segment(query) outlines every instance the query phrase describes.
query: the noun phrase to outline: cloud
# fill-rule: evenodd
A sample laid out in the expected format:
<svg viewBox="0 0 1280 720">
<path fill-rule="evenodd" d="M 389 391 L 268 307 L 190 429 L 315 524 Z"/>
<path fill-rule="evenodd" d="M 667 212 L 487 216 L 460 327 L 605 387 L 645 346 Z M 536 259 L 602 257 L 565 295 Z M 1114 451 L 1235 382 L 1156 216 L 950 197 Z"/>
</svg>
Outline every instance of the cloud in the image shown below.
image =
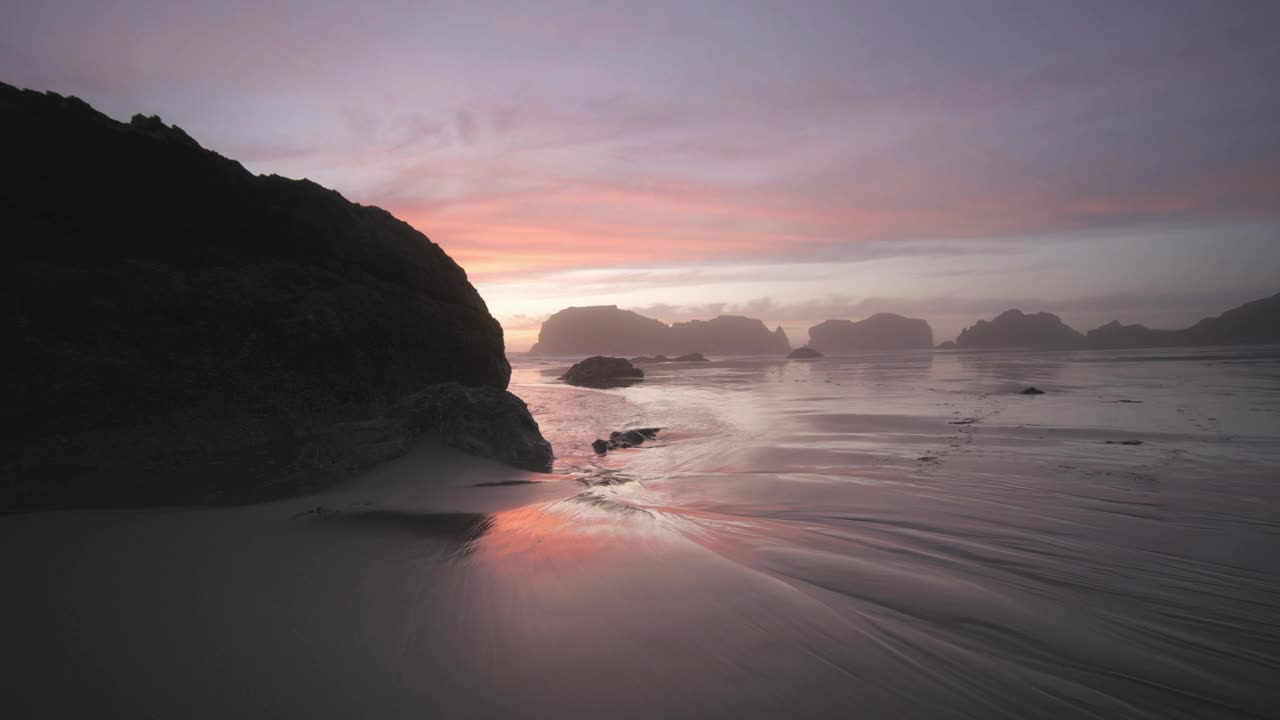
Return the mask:
<svg viewBox="0 0 1280 720">
<path fill-rule="evenodd" d="M 521 332 L 534 331 L 538 330 L 549 315 L 536 315 L 530 314 L 518 313 L 500 318 L 502 326 L 506 332 Z"/>
<path fill-rule="evenodd" d="M 477 139 L 478 129 L 478 120 L 475 114 L 468 110 L 458 110 L 455 114 L 455 127 L 459 140 L 465 145 L 474 145 Z"/>
<path fill-rule="evenodd" d="M 917 311 L 977 315 L 999 311 L 972 298 L 931 305 L 925 299 L 970 286 L 1002 303 L 1107 296 L 1121 310 L 1134 282 L 1150 277 L 1154 297 L 1175 277 L 1187 277 L 1191 294 L 1253 286 L 1265 253 L 1169 260 L 1184 238 L 1128 258 L 1139 270 L 1122 273 L 1112 251 L 1138 223 L 1188 226 L 1247 219 L 1280 226 L 1280 102 L 1270 70 L 1280 64 L 1277 3 L 1219 4 L 1178 0 L 1156 3 L 1049 3 L 884 1 L 783 4 L 665 0 L 627 4 L 549 0 L 529 7 L 498 2 L 430 3 L 387 0 L 374 10 L 346 3 L 182 3 L 123 0 L 105 14 L 91 0 L 13 0 L 0 27 L 0 61 L 10 82 L 82 95 L 116 117 L 157 113 L 254 170 L 311 178 L 359 202 L 383 206 L 439 242 L 508 313 L 535 316 L 557 303 L 611 301 L 632 305 L 751 311 L 805 323 L 804 314 L 870 311 L 872 296 L 919 303 Z M 1061 237 L 1117 236 L 1068 253 Z M 1160 308 L 1128 303 L 1133 310 L 1159 318 Z M 840 302 L 827 298 L 832 287 L 850 294 Z M 1204 279 L 1206 263 L 1221 277 Z"/>
</svg>

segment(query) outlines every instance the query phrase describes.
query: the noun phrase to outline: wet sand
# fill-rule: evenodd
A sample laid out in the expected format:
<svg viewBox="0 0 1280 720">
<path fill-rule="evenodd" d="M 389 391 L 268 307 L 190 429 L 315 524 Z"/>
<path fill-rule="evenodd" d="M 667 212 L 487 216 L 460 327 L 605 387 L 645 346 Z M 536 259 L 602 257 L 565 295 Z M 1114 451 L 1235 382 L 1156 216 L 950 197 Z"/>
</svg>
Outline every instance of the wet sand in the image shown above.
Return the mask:
<svg viewBox="0 0 1280 720">
<path fill-rule="evenodd" d="M 320 496 L 237 509 L 44 513 L 0 518 L 0 557 L 7 576 L 0 625 L 11 658 L 6 704 L 20 716 L 351 717 L 865 717 L 876 718 L 1267 717 L 1280 699 L 1280 474 L 1280 350 L 1264 348 L 1112 353 L 924 353 L 798 361 L 742 359 L 648 368 L 644 384 L 598 392 L 553 383 L 567 362 L 517 359 L 513 390 L 527 401 L 558 453 L 556 474 L 536 476 L 430 446 Z M 599 458 L 589 443 L 616 428 L 664 426 L 657 441 Z M 1016 394 L 1028 384 L 1048 391 L 1043 397 Z"/>
</svg>

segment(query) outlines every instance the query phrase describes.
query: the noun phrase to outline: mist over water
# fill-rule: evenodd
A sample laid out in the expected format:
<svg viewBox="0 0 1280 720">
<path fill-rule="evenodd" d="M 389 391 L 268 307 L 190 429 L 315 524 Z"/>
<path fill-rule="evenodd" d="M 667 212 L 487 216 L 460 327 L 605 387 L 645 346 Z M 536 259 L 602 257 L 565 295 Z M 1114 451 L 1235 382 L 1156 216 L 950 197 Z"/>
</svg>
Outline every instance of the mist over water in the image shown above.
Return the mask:
<svg viewBox="0 0 1280 720">
<path fill-rule="evenodd" d="M 1061 353 L 910 353 L 794 361 L 748 358 L 647 366 L 643 384 L 603 392 L 559 384 L 567 359 L 515 359 L 512 390 L 526 400 L 558 455 L 555 475 L 541 477 L 429 447 L 326 495 L 246 508 L 191 511 L 46 513 L 0 519 L 0 558 L 9 577 L 0 628 L 17 663 L 7 701 L 25 716 L 128 711 L 140 716 L 485 717 L 1038 717 L 1263 718 L 1280 705 L 1280 347 Z M 589 443 L 615 429 L 662 426 L 657 441 L 597 457 Z M 1046 395 L 1019 395 L 1030 384 Z"/>
</svg>

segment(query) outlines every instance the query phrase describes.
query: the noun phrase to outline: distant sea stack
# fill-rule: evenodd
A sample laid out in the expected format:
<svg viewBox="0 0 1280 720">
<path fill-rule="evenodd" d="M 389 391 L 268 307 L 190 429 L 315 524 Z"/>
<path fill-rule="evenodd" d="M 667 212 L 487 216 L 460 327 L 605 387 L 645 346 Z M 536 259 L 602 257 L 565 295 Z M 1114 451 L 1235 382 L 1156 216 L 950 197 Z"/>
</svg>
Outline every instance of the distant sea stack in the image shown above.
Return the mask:
<svg viewBox="0 0 1280 720">
<path fill-rule="evenodd" d="M 1088 332 L 1085 340 L 1090 348 L 1130 348 L 1280 343 L 1280 293 L 1269 297 L 1248 303 L 1227 311 L 1216 317 L 1203 319 L 1191 327 L 1180 330 L 1154 330 L 1141 325 L 1125 325 L 1114 321 Z"/>
<path fill-rule="evenodd" d="M 141 114 L 125 125 L 99 113 L 81 100 L 0 85 L 0 206 L 3 210 L 0 273 L 6 362 L 0 418 L 7 429 L 0 453 L 0 511 L 83 505 L 136 505 L 256 500 L 315 488 L 314 469 L 346 470 L 403 452 L 414 433 L 441 430 L 446 440 L 477 453 L 503 439 L 467 436 L 473 430 L 519 433 L 523 450 L 505 456 L 520 465 L 545 469 L 552 455 L 522 401 L 505 392 L 510 374 L 500 327 L 460 267 L 425 236 L 381 209 L 355 204 L 313 182 L 250 174 L 242 165 L 203 148 L 182 130 Z"/>
<path fill-rule="evenodd" d="M 610 304 L 606 306 L 571 307 L 553 314 L 542 325 L 537 343 L 529 351 L 535 355 L 584 355 L 647 356 L 659 354 L 676 356 L 697 353 L 717 355 L 785 354 L 791 347 L 781 326 L 771 332 L 761 320 L 737 316 L 721 316 L 708 321 L 697 320 L 669 325 Z"/>
<path fill-rule="evenodd" d="M 1058 316 L 1045 312 L 1026 314 L 1016 309 L 1004 312 L 991 321 L 980 320 L 974 325 L 962 331 L 955 342 L 958 348 L 969 349 L 1020 348 L 1029 349 L 1067 349 L 1081 347 L 1084 343 L 1084 336 L 1061 321 Z"/>
<path fill-rule="evenodd" d="M 926 320 L 909 318 L 889 313 L 878 313 L 856 323 L 848 320 L 828 320 L 810 328 L 808 346 L 824 352 L 848 352 L 855 351 L 929 349 L 933 346 L 933 333 Z"/>
<path fill-rule="evenodd" d="M 717 355 L 750 355 L 787 353 L 791 348 L 788 338 L 780 326 L 771 332 L 761 320 L 739 316 L 720 316 L 707 321 L 695 320 L 673 324 L 670 329 L 669 352 L 678 355 L 699 352 Z"/>
<path fill-rule="evenodd" d="M 1089 331 L 1086 335 L 1086 344 L 1092 348 L 1134 348 L 1167 346 L 1183 344 L 1179 342 L 1179 335 L 1184 331 L 1172 330 L 1154 330 L 1140 324 L 1126 325 L 1114 321 Z"/>
<path fill-rule="evenodd" d="M 541 326 L 538 340 L 529 351 L 536 355 L 586 355 L 629 356 L 656 353 L 668 353 L 670 327 L 660 321 L 610 305 L 603 306 L 569 307 L 550 316 Z"/>
</svg>

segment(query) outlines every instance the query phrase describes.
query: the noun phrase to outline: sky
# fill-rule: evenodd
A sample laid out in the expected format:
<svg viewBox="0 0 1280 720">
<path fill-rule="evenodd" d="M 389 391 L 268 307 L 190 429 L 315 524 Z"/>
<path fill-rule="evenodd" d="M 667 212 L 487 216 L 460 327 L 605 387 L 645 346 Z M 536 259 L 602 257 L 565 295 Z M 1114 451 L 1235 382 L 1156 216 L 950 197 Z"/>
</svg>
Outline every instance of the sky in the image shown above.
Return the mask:
<svg viewBox="0 0 1280 720">
<path fill-rule="evenodd" d="M 0 81 L 78 96 L 115 118 L 154 113 L 256 172 L 310 178 L 358 202 L 382 206 L 421 230 L 463 266 L 505 329 L 509 350 L 527 350 L 546 316 L 570 305 L 617 304 L 668 321 L 743 313 L 783 327 L 797 346 L 816 322 L 886 311 L 927 318 L 940 341 L 1007 308 L 1054 312 L 1082 331 L 1114 319 L 1171 328 L 1280 291 L 1280 2 L 1241 0 L 867 0 L 697 0 L 488 2 L 261 0 L 7 0 L 0 9 Z"/>
</svg>

